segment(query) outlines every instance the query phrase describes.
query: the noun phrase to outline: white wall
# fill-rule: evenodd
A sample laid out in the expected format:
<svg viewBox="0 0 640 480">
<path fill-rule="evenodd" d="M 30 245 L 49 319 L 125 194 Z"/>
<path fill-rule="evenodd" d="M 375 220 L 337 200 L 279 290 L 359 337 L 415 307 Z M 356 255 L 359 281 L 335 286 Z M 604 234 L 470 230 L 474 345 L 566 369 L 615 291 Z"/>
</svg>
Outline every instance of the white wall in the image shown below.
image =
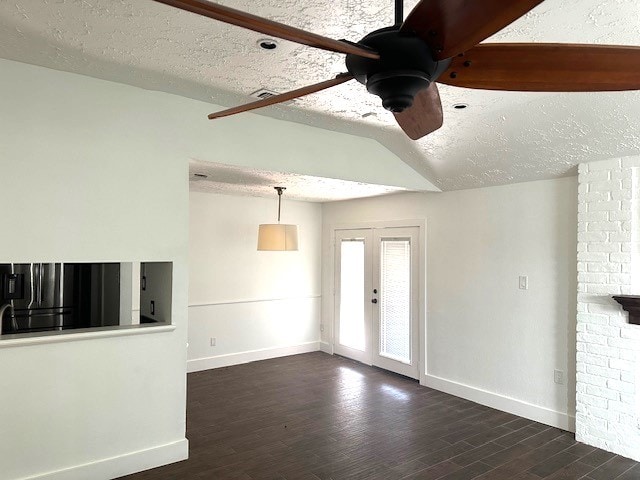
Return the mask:
<svg viewBox="0 0 640 480">
<path fill-rule="evenodd" d="M 576 177 L 471 190 L 426 194 L 405 194 L 361 200 L 326 204 L 323 209 L 323 266 L 332 266 L 331 227 L 338 224 L 426 218 L 427 232 L 427 384 L 487 404 L 565 428 L 571 428 L 574 413 L 575 367 L 576 236 L 577 194 Z M 323 270 L 323 322 L 325 329 L 323 341 L 332 342 L 332 294 L 333 268 Z M 568 378 L 565 385 L 554 385 L 554 369 L 562 370 Z M 520 290 L 517 284 L 519 275 L 529 276 L 529 290 Z"/>
<path fill-rule="evenodd" d="M 317 350 L 319 341 L 321 258 L 321 204 L 282 200 L 282 222 L 297 224 L 299 228 L 299 252 L 279 252 L 257 251 L 257 232 L 259 223 L 275 223 L 277 213 L 277 196 L 266 198 L 235 196 L 190 192 L 190 227 L 189 252 L 190 274 L 189 303 L 189 370 L 193 371 L 301 351 Z M 215 346 L 210 345 L 212 336 L 216 339 Z"/>
<path fill-rule="evenodd" d="M 3 369 L 0 402 L 0 479 L 32 478 L 55 471 L 46 479 L 110 478 L 184 457 L 187 298 L 188 158 L 252 167 L 415 188 L 434 187 L 376 141 L 249 114 L 213 124 L 205 116 L 218 107 L 193 100 L 0 59 L 0 201 L 1 209 L 0 262 L 55 261 L 173 261 L 174 269 L 172 317 L 176 330 L 136 336 L 84 339 L 76 335 L 73 342 L 10 346 L 11 342 L 0 341 L 0 363 Z M 272 294 L 318 297 L 318 286 L 291 291 L 274 275 Z M 317 339 L 313 331 L 296 332 L 295 342 Z M 318 305 L 307 305 L 310 317 L 318 316 Z"/>
<path fill-rule="evenodd" d="M 173 317 L 176 329 L 169 331 L 113 337 L 84 338 L 79 334 L 65 336 L 75 341 L 25 345 L 0 339 L 1 388 L 0 392 L 0 479 L 35 478 L 49 473 L 48 479 L 85 478 L 109 478 L 185 457 L 185 366 L 186 362 L 188 158 L 173 148 L 170 132 L 154 132 L 148 125 L 159 112 L 151 96 L 134 88 L 0 60 L 0 200 L 1 209 L 0 262 L 55 261 L 119 262 L 137 260 L 162 260 L 174 262 Z"/>
</svg>

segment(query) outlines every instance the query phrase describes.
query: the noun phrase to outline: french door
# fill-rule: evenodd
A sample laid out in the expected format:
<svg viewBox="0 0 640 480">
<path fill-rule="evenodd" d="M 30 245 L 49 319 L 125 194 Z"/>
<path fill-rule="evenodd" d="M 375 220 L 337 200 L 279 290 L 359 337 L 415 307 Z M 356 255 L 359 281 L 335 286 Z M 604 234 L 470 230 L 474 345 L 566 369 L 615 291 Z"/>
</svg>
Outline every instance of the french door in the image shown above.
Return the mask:
<svg viewBox="0 0 640 480">
<path fill-rule="evenodd" d="M 336 254 L 334 352 L 366 364 L 377 366 L 413 378 L 418 378 L 419 342 L 418 334 L 419 328 L 418 321 L 419 229 L 415 227 L 336 230 L 335 237 Z"/>
</svg>

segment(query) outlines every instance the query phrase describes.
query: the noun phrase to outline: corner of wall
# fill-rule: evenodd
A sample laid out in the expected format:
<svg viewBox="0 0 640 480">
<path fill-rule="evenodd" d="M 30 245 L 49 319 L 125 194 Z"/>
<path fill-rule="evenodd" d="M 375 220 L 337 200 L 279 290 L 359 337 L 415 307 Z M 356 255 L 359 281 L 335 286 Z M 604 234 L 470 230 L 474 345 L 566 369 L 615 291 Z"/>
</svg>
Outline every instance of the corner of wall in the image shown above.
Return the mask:
<svg viewBox="0 0 640 480">
<path fill-rule="evenodd" d="M 640 349 L 640 327 L 628 324 L 627 315 L 611 296 L 637 293 L 640 273 L 637 268 L 640 254 L 638 243 L 640 236 L 640 191 L 638 183 L 638 171 L 640 167 L 640 157 L 630 157 L 583 164 L 579 166 L 578 279 L 577 350 L 577 394 L 576 436 L 579 441 L 640 461 L 640 362 L 637 354 Z"/>
</svg>

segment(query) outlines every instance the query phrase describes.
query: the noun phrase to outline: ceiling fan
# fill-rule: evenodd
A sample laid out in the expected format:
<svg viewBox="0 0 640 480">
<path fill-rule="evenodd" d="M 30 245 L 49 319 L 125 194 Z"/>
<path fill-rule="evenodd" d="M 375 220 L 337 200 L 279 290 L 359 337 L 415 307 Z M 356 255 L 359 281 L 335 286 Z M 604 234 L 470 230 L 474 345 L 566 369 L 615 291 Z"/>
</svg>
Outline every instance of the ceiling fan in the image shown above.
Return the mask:
<svg viewBox="0 0 640 480">
<path fill-rule="evenodd" d="M 211 120 L 287 101 L 326 89 L 354 79 L 365 85 L 368 91 L 381 97 L 384 108 L 393 112 L 400 127 L 411 139 L 416 140 L 440 128 L 443 122 L 442 108 L 436 82 L 460 87 L 495 90 L 546 92 L 582 92 L 640 90 L 640 47 L 625 46 L 539 43 L 508 43 L 478 44 L 524 15 L 544 0 L 421 0 L 404 20 L 402 0 L 395 0 L 395 25 L 372 32 L 358 42 L 328 38 L 204 0 L 154 0 L 174 7 L 271 36 L 330 51 L 346 54 L 346 71 L 333 79 L 237 107 L 210 114 Z"/>
</svg>

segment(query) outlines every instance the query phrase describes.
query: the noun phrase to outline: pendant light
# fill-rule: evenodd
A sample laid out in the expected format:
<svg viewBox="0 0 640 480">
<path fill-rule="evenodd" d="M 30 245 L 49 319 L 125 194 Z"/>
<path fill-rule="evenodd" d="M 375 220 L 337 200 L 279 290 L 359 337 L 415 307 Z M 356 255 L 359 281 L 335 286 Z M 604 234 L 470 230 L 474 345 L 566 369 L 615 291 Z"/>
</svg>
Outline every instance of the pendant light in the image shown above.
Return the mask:
<svg viewBox="0 0 640 480">
<path fill-rule="evenodd" d="M 260 224 L 258 235 L 258 251 L 298 251 L 298 229 L 297 225 L 285 224 L 280 224 L 281 204 L 281 199 L 282 193 L 285 187 L 274 187 L 278 194 L 278 224 Z"/>
</svg>

